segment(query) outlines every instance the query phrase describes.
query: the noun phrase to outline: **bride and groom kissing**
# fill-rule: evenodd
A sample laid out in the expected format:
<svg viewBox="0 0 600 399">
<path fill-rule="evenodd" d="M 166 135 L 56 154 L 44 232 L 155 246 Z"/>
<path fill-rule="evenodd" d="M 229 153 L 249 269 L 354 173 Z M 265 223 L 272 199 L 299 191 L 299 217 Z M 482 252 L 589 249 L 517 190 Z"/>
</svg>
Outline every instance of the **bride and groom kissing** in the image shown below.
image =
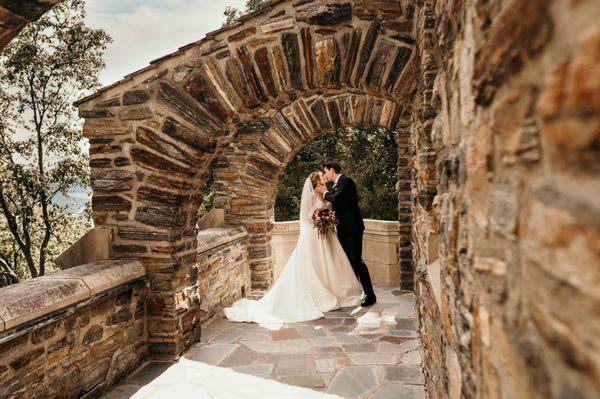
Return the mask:
<svg viewBox="0 0 600 399">
<path fill-rule="evenodd" d="M 259 300 L 241 299 L 223 311 L 229 320 L 240 322 L 273 323 L 278 324 L 313 320 L 323 317 L 325 312 L 345 307 L 360 305 L 365 307 L 373 305 L 376 301 L 368 269 L 362 259 L 362 239 L 365 227 L 358 203 L 358 194 L 355 182 L 350 178 L 341 174 L 341 167 L 337 161 L 327 161 L 322 164 L 322 172 L 312 172 L 305 181 L 301 197 L 300 212 L 300 232 L 297 244 L 279 278 L 267 293 Z M 336 234 L 321 235 L 313 226 L 313 212 L 327 206 L 331 206 L 339 221 Z M 327 181 L 333 183 L 333 187 L 330 191 L 326 186 Z"/>
</svg>

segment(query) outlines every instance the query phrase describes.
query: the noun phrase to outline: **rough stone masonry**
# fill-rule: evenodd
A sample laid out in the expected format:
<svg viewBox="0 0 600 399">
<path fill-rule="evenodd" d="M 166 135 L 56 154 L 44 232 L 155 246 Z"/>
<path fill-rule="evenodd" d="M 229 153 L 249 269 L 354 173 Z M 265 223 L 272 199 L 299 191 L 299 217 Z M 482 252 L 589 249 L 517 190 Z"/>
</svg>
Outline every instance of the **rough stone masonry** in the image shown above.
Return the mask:
<svg viewBox="0 0 600 399">
<path fill-rule="evenodd" d="M 90 147 L 95 223 L 116 228 L 115 256 L 141 259 L 150 279 L 148 333 L 152 352 L 175 356 L 187 346 L 183 320 L 201 320 L 199 280 L 186 278 L 197 269 L 195 216 L 207 177 L 212 173 L 216 181 L 218 206 L 226 210 L 226 223 L 247 230 L 249 273 L 253 288 L 267 288 L 273 280 L 269 241 L 276 182 L 286 164 L 307 142 L 338 127 L 376 125 L 396 130 L 399 144 L 398 182 L 401 243 L 399 249 L 404 288 L 415 286 L 420 308 L 421 335 L 424 342 L 427 390 L 432 398 L 591 398 L 600 396 L 600 280 L 600 153 L 600 3 L 593 0 L 353 0 L 286 0 L 269 2 L 263 9 L 178 50 L 79 103 Z M 155 321 L 172 322 L 166 338 L 156 339 Z M 439 287 L 432 283 L 434 270 L 439 270 Z M 155 320 L 152 307 L 162 310 Z"/>
<path fill-rule="evenodd" d="M 346 126 L 380 125 L 397 131 L 401 163 L 398 176 L 400 233 L 399 252 L 403 288 L 413 288 L 412 230 L 410 128 L 413 103 L 419 82 L 416 47 L 416 6 L 408 2 L 302 2 L 273 1 L 258 12 L 158 60 L 120 82 L 80 102 L 80 115 L 85 119 L 84 134 L 90 141 L 90 160 L 95 224 L 114 227 L 116 232 L 112 251 L 117 257 L 143 260 L 150 284 L 148 318 L 150 351 L 162 357 L 181 353 L 192 341 L 185 320 L 202 320 L 201 280 L 186 277 L 197 275 L 196 215 L 208 176 L 213 174 L 216 190 L 215 206 L 225 210 L 225 223 L 231 226 L 241 226 L 246 230 L 249 273 L 239 273 L 250 279 L 253 289 L 265 289 L 273 283 L 273 262 L 269 243 L 277 181 L 287 162 L 308 142 L 333 129 Z M 435 179 L 415 188 L 416 195 L 424 201 L 433 196 Z M 245 282 L 231 284 L 245 286 Z"/>
</svg>

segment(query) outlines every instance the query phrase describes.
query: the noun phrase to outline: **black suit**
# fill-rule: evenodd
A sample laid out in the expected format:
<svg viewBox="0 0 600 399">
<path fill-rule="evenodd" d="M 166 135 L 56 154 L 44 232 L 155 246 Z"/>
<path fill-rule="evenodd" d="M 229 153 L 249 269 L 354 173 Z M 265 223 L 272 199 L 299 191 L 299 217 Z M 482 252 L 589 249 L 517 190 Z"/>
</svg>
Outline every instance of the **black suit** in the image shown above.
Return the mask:
<svg viewBox="0 0 600 399">
<path fill-rule="evenodd" d="M 341 175 L 338 180 L 332 191 L 325 193 L 325 199 L 333 204 L 333 208 L 339 220 L 337 228 L 337 234 L 340 242 L 345 252 L 348 257 L 356 275 L 360 282 L 367 297 L 374 297 L 374 293 L 369 272 L 367 267 L 362 259 L 362 240 L 365 227 L 358 203 L 358 194 L 355 182 L 351 178 Z"/>
</svg>

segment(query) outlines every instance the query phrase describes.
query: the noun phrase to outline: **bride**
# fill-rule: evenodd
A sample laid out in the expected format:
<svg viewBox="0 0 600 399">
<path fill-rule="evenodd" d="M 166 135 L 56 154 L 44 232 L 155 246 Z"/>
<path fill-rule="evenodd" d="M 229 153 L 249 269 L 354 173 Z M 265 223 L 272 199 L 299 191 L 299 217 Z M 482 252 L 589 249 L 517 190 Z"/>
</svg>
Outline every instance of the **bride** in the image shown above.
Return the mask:
<svg viewBox="0 0 600 399">
<path fill-rule="evenodd" d="M 223 309 L 228 320 L 240 322 L 254 322 L 262 324 L 297 322 L 312 320 L 323 317 L 323 313 L 343 307 L 359 305 L 362 297 L 362 290 L 349 261 L 335 233 L 330 232 L 325 238 L 318 238 L 317 229 L 313 228 L 311 217 L 315 210 L 327 206 L 320 193 L 315 192 L 316 187 L 324 185 L 324 179 L 319 172 L 313 172 L 306 180 L 302 191 L 300 211 L 300 234 L 296 247 L 284 268 L 279 278 L 263 298 L 256 300 L 241 299 L 228 308 Z"/>
</svg>

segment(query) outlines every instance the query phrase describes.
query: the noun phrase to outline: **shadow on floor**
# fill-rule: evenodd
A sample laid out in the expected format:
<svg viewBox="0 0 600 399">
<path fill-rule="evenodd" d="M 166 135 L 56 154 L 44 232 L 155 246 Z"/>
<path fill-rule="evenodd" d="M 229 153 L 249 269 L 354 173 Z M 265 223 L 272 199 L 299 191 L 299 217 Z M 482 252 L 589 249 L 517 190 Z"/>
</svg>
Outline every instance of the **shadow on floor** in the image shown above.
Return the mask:
<svg viewBox="0 0 600 399">
<path fill-rule="evenodd" d="M 224 319 L 216 319 L 202 328 L 202 340 L 175 363 L 150 361 L 104 396 L 103 399 L 140 398 L 149 399 L 186 397 L 220 399 L 247 398 L 356 398 L 383 399 L 387 398 L 422 399 L 426 398 L 421 363 L 421 349 L 417 326 L 415 297 L 413 293 L 382 287 L 376 287 L 379 302 L 370 309 L 347 308 L 327 313 L 325 318 L 309 322 L 262 326 L 249 323 L 234 323 Z"/>
</svg>

